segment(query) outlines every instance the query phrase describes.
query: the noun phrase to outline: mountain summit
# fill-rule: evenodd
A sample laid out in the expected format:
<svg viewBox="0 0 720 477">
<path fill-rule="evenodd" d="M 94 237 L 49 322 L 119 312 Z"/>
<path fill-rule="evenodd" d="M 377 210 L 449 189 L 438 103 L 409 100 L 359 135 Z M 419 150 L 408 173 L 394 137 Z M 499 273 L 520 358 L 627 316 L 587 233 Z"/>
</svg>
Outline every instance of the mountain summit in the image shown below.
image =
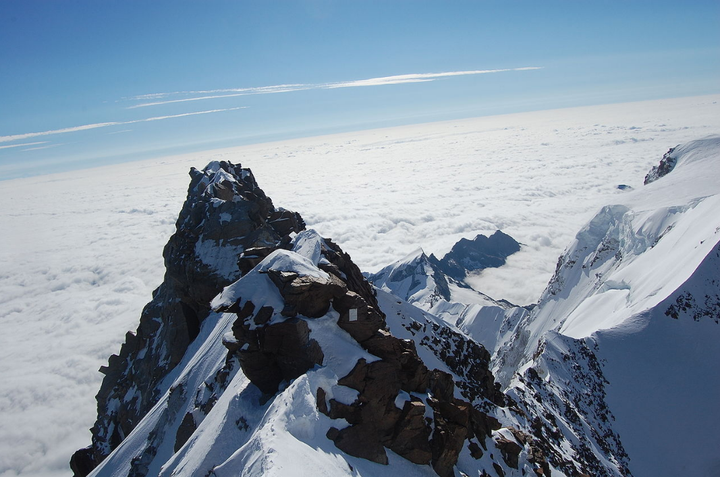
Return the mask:
<svg viewBox="0 0 720 477">
<path fill-rule="evenodd" d="M 479 455 L 499 421 L 486 412 L 504 403 L 489 369 L 489 352 L 439 323 L 422 336 L 443 335 L 445 343 L 424 343 L 420 354 L 415 341 L 393 337 L 373 290 L 350 259 L 338 246 L 305 227 L 300 215 L 273 207 L 248 170 L 226 162 L 209 164 L 202 172 L 192 169 L 188 197 L 176 225 L 177 231 L 165 248 L 167 277 L 143 313 L 137 333 L 129 333 L 120 353 L 102 371 L 107 375 L 97 396 L 99 413 L 91 446 L 76 452 L 70 463 L 76 475 L 124 475 L 136 477 L 151 475 L 272 475 L 289 464 L 310 474 L 322 470 L 338 475 L 370 465 L 394 463 L 395 467 L 426 466 L 440 476 L 451 476 L 462 451 L 469 446 Z M 314 448 L 315 456 L 297 463 L 295 457 Z"/>
</svg>

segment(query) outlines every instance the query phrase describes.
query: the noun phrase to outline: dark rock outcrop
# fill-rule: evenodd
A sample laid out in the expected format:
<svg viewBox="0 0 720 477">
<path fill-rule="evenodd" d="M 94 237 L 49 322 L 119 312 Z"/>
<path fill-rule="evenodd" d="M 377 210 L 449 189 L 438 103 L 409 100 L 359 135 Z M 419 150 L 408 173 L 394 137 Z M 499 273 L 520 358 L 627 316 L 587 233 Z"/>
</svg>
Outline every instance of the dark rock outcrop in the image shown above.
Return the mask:
<svg viewBox="0 0 720 477">
<path fill-rule="evenodd" d="M 296 378 L 316 365 L 322 365 L 324 356 L 321 347 L 310 335 L 308 323 L 331 312 L 336 313 L 338 327 L 345 331 L 364 349 L 378 359 L 374 361 L 359 359 L 351 371 L 336 383 L 358 391 L 357 398 L 350 404 L 327 398 L 327 391 L 321 388 L 314 390 L 318 410 L 333 419 L 343 419 L 350 425 L 341 429 L 331 427 L 326 435 L 339 449 L 351 455 L 382 464 L 388 464 L 387 448 L 416 464 L 431 465 L 440 476 L 451 476 L 461 451 L 469 438 L 485 447 L 484 441 L 500 426 L 495 419 L 474 408 L 471 402 L 456 397 L 456 386 L 452 375 L 443 371 L 429 369 L 418 354 L 415 341 L 398 339 L 387 330 L 385 317 L 378 307 L 374 293 L 350 259 L 336 246 L 317 236 L 310 238 L 311 232 L 304 232 L 296 240 L 293 250 L 311 242 L 314 259 L 326 273 L 326 277 L 273 267 L 293 267 L 291 252 L 274 252 L 252 272 L 268 278 L 282 297 L 282 311 L 264 307 L 258 310 L 255 304 L 236 295 L 232 287 L 224 292 L 217 310 L 237 314 L 231 337 L 224 340 L 230 356 L 237 356 L 245 375 L 269 398 L 277 392 L 282 382 Z M 439 340 L 448 339 L 453 352 L 448 347 L 443 359 L 453 371 L 473 382 L 472 386 L 464 386 L 459 392 L 492 405 L 498 393 L 489 369 L 489 353 L 481 346 L 460 336 L 444 337 L 441 330 L 437 330 Z"/>
<path fill-rule="evenodd" d="M 174 446 L 174 451 L 177 452 L 187 441 L 197 428 L 193 415 L 190 413 L 186 413 L 176 433 L 176 438 Z"/>
<path fill-rule="evenodd" d="M 299 314 L 311 318 L 316 318 L 325 315 L 330 307 L 331 299 L 343 296 L 347 290 L 346 285 L 338 278 L 330 273 L 328 280 L 307 276 L 301 276 L 293 272 L 270 270 L 267 273 L 282 295 L 286 305 L 283 311 L 283 316 L 295 316 Z"/>
<path fill-rule="evenodd" d="M 670 148 L 663 156 L 659 164 L 653 167 L 644 178 L 644 186 L 663 177 L 673 170 L 678 159 L 672 155 L 676 148 Z"/>
<path fill-rule="evenodd" d="M 87 448 L 80 449 L 73 454 L 70 461 L 70 468 L 75 476 L 84 476 L 89 474 L 94 468 L 97 465 L 94 459 L 94 452 L 92 446 L 85 447 Z"/>
<path fill-rule="evenodd" d="M 387 463 L 387 456 L 383 448 L 387 448 L 416 464 L 430 464 L 440 477 L 453 476 L 453 468 L 467 439 L 476 437 L 481 443 L 501 426 L 495 419 L 474 408 L 469 402 L 455 398 L 455 384 L 451 374 L 437 370 L 429 370 L 418 356 L 413 341 L 399 339 L 379 329 L 376 335 L 360 344 L 382 360 L 368 363 L 361 358 L 348 375 L 339 380 L 338 384 L 357 390 L 359 394 L 355 402 L 346 405 L 331 399 L 329 407 L 324 401 L 325 392 L 318 390 L 318 409 L 334 419 L 343 418 L 352 425 L 341 430 L 331 429 L 327 435 L 340 449 L 349 454 L 381 463 Z M 401 409 L 395 405 L 401 391 L 407 392 L 410 400 L 405 400 Z M 424 403 L 417 394 L 426 395 Z"/>
<path fill-rule="evenodd" d="M 137 332 L 128 334 L 119 354 L 110 356 L 108 365 L 100 368 L 105 377 L 97 395 L 98 419 L 92 429 L 92 446 L 80 450 L 71 458 L 75 476 L 84 476 L 110 453 L 133 429 L 160 397 L 159 383 L 181 360 L 188 346 L 197 336 L 202 322 L 210 311 L 210 301 L 227 285 L 239 278 L 247 268 L 247 260 L 264 250 L 287 246 L 290 241 L 289 233 L 304 230 L 304 223 L 299 214 L 275 207 L 256 182 L 250 170 L 224 161 L 209 164 L 203 171 L 190 169 L 191 180 L 187 197 L 176 223 L 176 232 L 170 239 L 163 252 L 166 271 L 163 283 L 153 294 L 153 299 L 143 310 Z M 110 401 L 119 402 L 117 408 L 109 409 Z M 244 262 L 238 260 L 244 252 L 249 252 Z"/>
</svg>

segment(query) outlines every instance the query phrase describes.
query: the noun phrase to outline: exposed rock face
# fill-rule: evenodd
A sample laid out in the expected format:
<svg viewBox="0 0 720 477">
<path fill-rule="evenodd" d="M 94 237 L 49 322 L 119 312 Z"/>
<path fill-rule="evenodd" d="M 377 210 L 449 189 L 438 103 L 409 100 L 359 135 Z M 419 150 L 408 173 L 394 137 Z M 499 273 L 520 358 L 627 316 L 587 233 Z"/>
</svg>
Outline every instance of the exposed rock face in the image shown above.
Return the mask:
<svg viewBox="0 0 720 477">
<path fill-rule="evenodd" d="M 496 268 L 505 264 L 507 257 L 520 250 L 520 244 L 508 235 L 499 230 L 489 237 L 479 234 L 472 240 L 462 239 L 455 244 L 450 251 L 439 261 L 434 255 L 430 256 L 431 261 L 448 276 L 460 281 L 464 280 L 469 272 L 482 270 L 486 268 Z"/>
<path fill-rule="evenodd" d="M 673 170 L 677 162 L 677 158 L 673 156 L 675 148 L 670 148 L 663 156 L 658 166 L 654 166 L 649 173 L 645 176 L 644 185 L 646 185 L 663 177 Z"/>
<path fill-rule="evenodd" d="M 251 324 L 260 322 L 264 306 L 256 316 L 243 318 L 243 313 L 238 313 L 238 318 L 233 327 L 233 332 L 239 346 L 229 347 L 231 351 L 237 353 L 243 372 L 266 395 L 274 395 L 282 381 L 288 381 L 298 377 L 317 364 L 322 364 L 324 356 L 318 343 L 310 338 L 310 331 L 305 321 L 293 318 L 259 328 L 251 329 Z"/>
<path fill-rule="evenodd" d="M 605 401 L 607 383 L 594 350 L 586 342 L 552 333 L 539 352 L 540 364 L 547 367 L 542 373 L 560 373 L 576 385 L 572 387 L 559 385 L 556 380 L 546 380 L 539 375 L 535 368 L 529 367 L 508 391 L 509 410 L 532 422 L 530 434 L 513 429 L 513 442 L 527 447 L 529 460 L 538 466 L 547 475 L 549 464 L 568 475 L 592 475 L 603 476 L 616 475 L 629 476 L 628 457 L 619 437 L 610 424 L 615 420 Z M 497 443 L 508 465 L 514 465 L 518 449 L 505 438 Z M 572 434 L 573 438 L 569 440 L 563 432 L 565 426 Z M 608 461 L 617 469 L 617 474 L 608 470 Z M 570 449 L 572 458 L 563 456 Z M 606 462 L 601 462 L 600 454 Z"/>
<path fill-rule="evenodd" d="M 191 180 L 186 201 L 177 220 L 175 233 L 170 239 L 163 252 L 166 269 L 164 282 L 153 294 L 153 300 L 144 308 L 136 334 L 128 333 L 119 355 L 112 355 L 107 366 L 100 369 L 106 375 L 98 395 L 98 419 L 92 429 L 93 445 L 73 455 L 71 466 L 77 476 L 85 475 L 108 455 L 129 434 L 160 396 L 159 383 L 181 360 L 188 346 L 198 334 L 201 323 L 210 311 L 210 301 L 226 286 L 241 276 L 242 270 L 237 260 L 244 251 L 287 246 L 290 241 L 289 233 L 304 230 L 304 223 L 299 214 L 274 207 L 272 202 L 258 186 L 250 170 L 225 161 L 211 163 L 202 171 L 190 169 Z"/>
<path fill-rule="evenodd" d="M 453 468 L 467 439 L 476 438 L 484 445 L 484 440 L 501 425 L 496 420 L 476 409 L 468 402 L 454 397 L 454 382 L 450 374 L 437 370 L 429 370 L 417 356 L 414 345 L 385 334 L 381 340 L 385 342 L 385 358 L 368 364 L 364 359 L 359 360 L 353 370 L 337 383 L 359 391 L 357 400 L 348 406 L 331 399 L 328 407 L 324 400 L 325 391 L 318 390 L 318 408 L 333 419 L 342 418 L 352 425 L 341 430 L 332 427 L 327 434 L 340 449 L 349 454 L 383 464 L 388 463 L 385 447 L 416 464 L 430 464 L 441 477 L 454 475 Z M 394 404 L 400 391 L 412 393 L 401 409 Z M 387 352 L 394 347 L 402 352 Z M 424 401 L 417 394 L 425 395 Z"/>
</svg>

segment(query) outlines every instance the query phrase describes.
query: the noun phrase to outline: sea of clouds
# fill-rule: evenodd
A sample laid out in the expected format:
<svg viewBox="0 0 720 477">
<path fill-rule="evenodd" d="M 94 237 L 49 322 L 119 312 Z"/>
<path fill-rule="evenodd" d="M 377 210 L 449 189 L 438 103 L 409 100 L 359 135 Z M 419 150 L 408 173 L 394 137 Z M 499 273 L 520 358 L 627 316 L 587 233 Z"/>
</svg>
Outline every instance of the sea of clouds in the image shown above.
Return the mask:
<svg viewBox="0 0 720 477">
<path fill-rule="evenodd" d="M 501 229 L 525 245 L 503 268 L 486 271 L 470 280 L 482 292 L 520 304 L 534 303 L 552 274 L 558 257 L 581 226 L 622 191 L 617 186 L 641 187 L 644 176 L 670 146 L 720 132 L 720 95 L 710 96 L 590 107 L 469 119 L 263 144 L 2 182 L 0 186 L 0 476 L 69 476 L 68 459 L 75 449 L 88 445 L 95 416 L 95 398 L 102 376 L 97 370 L 118 349 L 127 331 L 136 329 L 141 310 L 163 278 L 162 248 L 171 234 L 187 191 L 189 166 L 201 168 L 210 160 L 229 160 L 252 169 L 258 182 L 277 206 L 300 212 L 310 227 L 340 244 L 364 271 L 374 271 L 420 247 L 441 257 L 457 240 Z"/>
</svg>

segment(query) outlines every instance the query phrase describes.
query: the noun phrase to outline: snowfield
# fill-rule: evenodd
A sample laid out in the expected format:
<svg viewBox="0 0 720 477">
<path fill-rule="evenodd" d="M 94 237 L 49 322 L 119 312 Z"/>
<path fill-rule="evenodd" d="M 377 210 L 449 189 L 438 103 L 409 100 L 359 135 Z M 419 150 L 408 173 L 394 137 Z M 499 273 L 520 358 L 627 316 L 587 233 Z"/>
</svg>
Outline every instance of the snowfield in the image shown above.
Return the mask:
<svg viewBox="0 0 720 477">
<path fill-rule="evenodd" d="M 490 347 L 498 352 L 499 366 L 540 366 L 533 358 L 548 330 L 572 340 L 595 342 L 607 381 L 606 400 L 616 420 L 614 425 L 630 457 L 630 469 L 643 469 L 634 475 L 717 475 L 716 443 L 719 441 L 717 364 L 720 326 L 702 313 L 718 276 L 720 95 L 571 109 L 472 119 L 302 139 L 0 182 L 0 476 L 67 476 L 69 455 L 90 442 L 89 428 L 95 420 L 95 394 L 103 376 L 96 371 L 118 349 L 126 331 L 135 328 L 142 308 L 163 278 L 162 251 L 187 192 L 189 166 L 202 167 L 211 160 L 230 160 L 252 169 L 260 185 L 275 204 L 299 212 L 309 225 L 344 248 L 362 270 L 373 272 L 422 246 L 427 253 L 445 254 L 458 239 L 502 229 L 525 246 L 500 269 L 490 270 L 470 279 L 485 294 L 519 304 L 541 303 L 526 317 L 514 315 L 503 329 L 503 313 L 486 308 L 494 323 L 465 321 L 470 334 L 497 330 Z M 231 424 L 223 420 L 246 401 L 258 399 L 241 378 L 202 423 L 209 432 L 196 433 L 186 447 L 209 453 L 210 445 Z M 317 443 L 312 458 L 335 470 L 337 450 L 301 419 L 285 422 L 287 402 L 246 417 L 250 422 L 272 416 L 303 441 Z M 217 348 L 199 350 L 213 359 L 187 363 L 188 379 L 201 379 L 222 360 L 220 343 L 227 326 L 222 315 L 204 324 L 200 333 L 217 335 Z M 213 448 L 208 459 L 231 462 L 274 453 L 271 434 L 257 441 L 250 436 L 237 453 L 235 443 Z M 646 186 L 642 179 L 666 151 L 680 143 L 689 143 L 675 152 L 680 159 L 673 173 Z M 293 448 L 273 469 L 290 468 L 305 458 L 307 448 Z M 561 254 L 560 278 L 543 293 Z M 182 452 L 172 458 L 172 469 L 189 465 Z M 513 330 L 524 330 L 522 342 L 509 343 Z M 322 372 L 312 372 L 306 379 L 323 380 Z M 210 341 L 199 339 L 191 346 L 201 347 Z M 511 386 L 512 375 L 499 373 Z M 662 413 L 673 402 L 675 413 Z M 291 384 L 305 387 L 304 377 Z M 262 469 L 261 458 L 251 464 Z"/>
</svg>

